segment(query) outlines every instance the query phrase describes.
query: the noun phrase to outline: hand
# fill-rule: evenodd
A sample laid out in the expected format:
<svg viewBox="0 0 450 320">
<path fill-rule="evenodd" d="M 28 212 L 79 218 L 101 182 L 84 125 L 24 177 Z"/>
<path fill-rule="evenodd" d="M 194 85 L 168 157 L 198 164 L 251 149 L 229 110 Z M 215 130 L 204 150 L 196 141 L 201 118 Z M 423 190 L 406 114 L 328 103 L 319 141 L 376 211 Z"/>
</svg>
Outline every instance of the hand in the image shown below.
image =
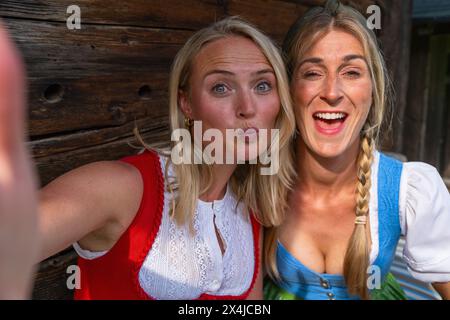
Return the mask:
<svg viewBox="0 0 450 320">
<path fill-rule="evenodd" d="M 432 284 L 434 288 L 440 295 L 444 300 L 450 300 L 450 282 L 447 282 L 443 283 L 434 283 Z"/>
<path fill-rule="evenodd" d="M 37 259 L 39 247 L 37 205 L 37 188 L 35 175 L 25 143 L 25 125 L 26 93 L 24 68 L 18 52 L 9 38 L 5 29 L 0 22 L 0 299 L 24 299 L 30 296 L 34 271 L 34 264 Z"/>
</svg>

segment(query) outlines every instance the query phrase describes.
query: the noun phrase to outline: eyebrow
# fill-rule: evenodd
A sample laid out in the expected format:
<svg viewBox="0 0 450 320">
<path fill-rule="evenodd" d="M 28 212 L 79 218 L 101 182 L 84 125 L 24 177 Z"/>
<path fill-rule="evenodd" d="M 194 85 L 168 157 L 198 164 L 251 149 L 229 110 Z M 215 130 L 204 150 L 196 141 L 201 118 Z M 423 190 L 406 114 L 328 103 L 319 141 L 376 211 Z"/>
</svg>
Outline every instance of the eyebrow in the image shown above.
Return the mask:
<svg viewBox="0 0 450 320">
<path fill-rule="evenodd" d="M 300 68 L 303 64 L 308 63 L 319 64 L 323 64 L 323 58 L 313 57 L 312 58 L 308 58 L 303 60 L 299 63 L 298 68 Z M 342 61 L 344 62 L 348 62 L 355 59 L 360 59 L 367 63 L 367 62 L 364 56 L 356 54 L 351 54 L 343 57 Z"/>
<path fill-rule="evenodd" d="M 208 77 L 210 75 L 215 74 L 219 74 L 230 75 L 232 76 L 236 74 L 232 72 L 227 70 L 219 69 L 213 69 L 205 74 L 204 78 Z M 265 73 L 270 73 L 274 74 L 274 72 L 272 69 L 266 68 L 268 69 L 264 69 L 256 71 L 251 73 L 252 76 L 256 75 L 267 74 Z"/>
<path fill-rule="evenodd" d="M 355 54 L 350 54 L 352 55 L 348 55 L 343 58 L 344 63 L 345 62 L 348 62 L 355 59 L 360 59 L 367 63 L 367 62 L 364 56 Z"/>
</svg>

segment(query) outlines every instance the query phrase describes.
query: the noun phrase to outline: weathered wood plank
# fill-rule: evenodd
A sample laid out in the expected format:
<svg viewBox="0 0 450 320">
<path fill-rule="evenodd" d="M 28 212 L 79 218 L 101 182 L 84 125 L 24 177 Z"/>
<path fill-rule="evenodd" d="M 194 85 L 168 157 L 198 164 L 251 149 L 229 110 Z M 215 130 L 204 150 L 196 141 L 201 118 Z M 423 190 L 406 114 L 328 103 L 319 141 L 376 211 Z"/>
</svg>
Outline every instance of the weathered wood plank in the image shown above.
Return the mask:
<svg viewBox="0 0 450 320">
<path fill-rule="evenodd" d="M 167 98 L 168 76 L 173 57 L 192 32 L 118 27 L 91 26 L 77 33 L 69 32 L 59 24 L 52 23 L 7 19 L 5 21 L 25 58 L 29 78 L 30 124 L 30 137 L 100 127 L 121 125 L 136 118 L 150 117 L 156 120 L 167 116 Z M 48 88 L 57 87 L 53 92 Z"/>
<path fill-rule="evenodd" d="M 384 1 L 379 5 L 383 7 L 382 14 L 382 27 L 379 33 L 379 37 L 381 45 L 393 83 L 395 92 L 394 117 L 392 123 L 392 139 L 384 141 L 384 148 L 390 150 L 401 152 L 403 143 L 403 120 L 407 103 L 408 78 L 409 74 L 411 24 L 412 0 L 406 0 L 404 1 Z"/>
<path fill-rule="evenodd" d="M 427 27 L 415 27 L 412 33 L 411 46 L 411 65 L 415 67 L 410 69 L 410 73 L 408 87 L 407 105 L 404 118 L 404 130 L 403 135 L 405 139 L 403 143 L 403 153 L 407 156 L 409 161 L 416 161 L 423 160 L 423 152 L 425 144 L 426 116 L 428 108 L 428 95 L 430 76 L 430 70 L 428 62 L 429 61 L 430 39 L 431 30 Z"/>
<path fill-rule="evenodd" d="M 159 89 L 158 86 L 165 86 L 165 80 L 156 78 L 160 75 L 155 75 L 148 83 L 139 75 L 133 80 L 127 81 L 127 78 L 110 83 L 107 78 L 92 77 L 86 80 L 72 81 L 57 81 L 65 90 L 64 102 L 48 103 L 44 99 L 35 97 L 41 91 L 37 88 L 43 85 L 38 83 L 36 87 L 32 85 L 31 99 L 36 102 L 31 104 L 30 117 L 30 135 L 35 136 L 56 133 L 71 132 L 76 130 L 98 128 L 113 126 L 119 126 L 135 119 L 140 119 L 144 117 L 150 117 L 153 121 L 158 122 L 168 116 L 168 104 L 165 95 L 165 89 Z M 140 99 L 138 92 L 144 86 L 150 87 L 154 96 L 147 99 Z M 103 91 L 94 92 L 96 88 Z"/>
<path fill-rule="evenodd" d="M 296 19 L 306 11 L 308 7 L 301 4 L 282 1 L 277 1 L 269 0 L 270 1 L 259 0 L 247 1 L 231 0 L 226 2 L 226 15 L 237 15 L 251 22 L 264 31 L 275 40 L 279 44 L 281 44 L 289 28 Z"/>
<path fill-rule="evenodd" d="M 446 35 L 432 35 L 430 42 L 430 77 L 428 103 L 426 122 L 426 128 L 425 141 L 423 153 L 424 157 L 422 160 L 433 165 L 439 170 L 443 169 L 442 154 L 444 150 L 444 138 L 447 131 L 445 127 L 446 123 L 445 115 L 448 107 L 446 93 L 446 65 L 448 57 L 450 53 L 450 36 Z"/>
<path fill-rule="evenodd" d="M 99 129 L 82 131 L 71 134 L 59 135 L 54 137 L 31 141 L 28 145 L 32 152 L 32 156 L 36 159 L 43 157 L 47 157 L 66 152 L 68 152 L 89 147 L 92 147 L 126 138 L 130 138 L 133 134 L 132 132 L 135 126 L 138 128 L 141 134 L 147 133 L 150 131 L 159 132 L 163 130 L 169 131 L 169 122 L 168 117 L 164 117 L 157 121 L 154 119 L 146 116 L 145 118 L 127 123 L 123 126 Z"/>
<path fill-rule="evenodd" d="M 136 154 L 141 147 L 140 143 L 132 136 L 99 145 L 56 154 L 35 159 L 36 167 L 39 173 L 41 187 L 45 185 L 57 177 L 72 169 L 92 162 L 104 160 L 117 160 L 124 156 Z M 148 145 L 158 147 L 167 146 L 170 140 L 170 134 L 166 127 L 146 131 L 141 130 L 141 135 Z"/>
<path fill-rule="evenodd" d="M 366 13 L 366 11 L 367 7 L 373 4 L 377 4 L 381 6 L 379 7 L 384 7 L 386 0 L 341 0 L 341 3 L 348 5 L 350 5 L 358 10 L 364 14 Z M 282 0 L 280 1 L 287 2 L 288 2 L 296 4 L 300 4 L 304 6 L 311 7 L 322 5 L 327 1 L 325 0 Z"/>
<path fill-rule="evenodd" d="M 148 27 L 184 29 L 196 30 L 218 20 L 223 14 L 223 1 L 207 0 L 129 0 L 125 1 L 119 0 L 75 0 L 1 0 L 0 5 L 0 16 L 9 17 L 65 22 L 69 16 L 66 9 L 71 5 L 79 5 L 81 12 L 81 23 L 82 29 L 88 24 L 105 24 Z"/>
<path fill-rule="evenodd" d="M 67 268 L 71 265 L 77 265 L 77 253 L 72 249 L 70 248 L 50 258 L 41 263 L 35 277 L 35 281 L 33 290 L 32 299 L 41 300 L 55 299 L 60 300 L 69 300 L 73 299 L 74 291 L 67 288 L 67 279 L 71 275 L 67 273 Z"/>
</svg>

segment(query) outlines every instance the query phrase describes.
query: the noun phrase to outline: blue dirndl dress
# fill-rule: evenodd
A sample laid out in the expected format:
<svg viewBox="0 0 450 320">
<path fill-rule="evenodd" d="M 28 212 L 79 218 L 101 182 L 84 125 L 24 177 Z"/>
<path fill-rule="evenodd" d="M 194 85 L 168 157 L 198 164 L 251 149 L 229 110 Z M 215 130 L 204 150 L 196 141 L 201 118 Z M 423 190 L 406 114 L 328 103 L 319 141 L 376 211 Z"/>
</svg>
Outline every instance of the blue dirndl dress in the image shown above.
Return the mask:
<svg viewBox="0 0 450 320">
<path fill-rule="evenodd" d="M 395 300 L 406 299 L 406 295 L 391 273 L 389 273 L 401 233 L 399 214 L 399 201 L 400 183 L 403 164 L 399 161 L 380 153 L 378 172 L 378 185 L 377 189 L 378 199 L 378 226 L 379 248 L 378 255 L 368 271 L 370 295 L 371 299 Z M 271 300 L 290 300 L 294 299 L 305 300 L 356 300 L 360 297 L 349 295 L 343 275 L 318 273 L 306 267 L 278 242 L 276 256 L 277 266 L 282 280 L 276 283 L 267 276 L 264 285 L 264 298 Z"/>
</svg>

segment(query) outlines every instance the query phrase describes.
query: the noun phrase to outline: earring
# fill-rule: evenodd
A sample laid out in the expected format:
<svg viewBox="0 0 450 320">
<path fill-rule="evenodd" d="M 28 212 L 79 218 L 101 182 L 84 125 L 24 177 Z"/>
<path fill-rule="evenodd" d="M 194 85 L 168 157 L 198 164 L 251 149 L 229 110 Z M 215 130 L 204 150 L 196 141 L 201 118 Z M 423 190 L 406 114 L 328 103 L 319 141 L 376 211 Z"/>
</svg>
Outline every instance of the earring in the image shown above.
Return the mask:
<svg viewBox="0 0 450 320">
<path fill-rule="evenodd" d="M 194 120 L 189 118 L 185 117 L 184 121 L 185 127 L 189 129 L 190 128 L 194 125 L 193 124 Z"/>
</svg>

